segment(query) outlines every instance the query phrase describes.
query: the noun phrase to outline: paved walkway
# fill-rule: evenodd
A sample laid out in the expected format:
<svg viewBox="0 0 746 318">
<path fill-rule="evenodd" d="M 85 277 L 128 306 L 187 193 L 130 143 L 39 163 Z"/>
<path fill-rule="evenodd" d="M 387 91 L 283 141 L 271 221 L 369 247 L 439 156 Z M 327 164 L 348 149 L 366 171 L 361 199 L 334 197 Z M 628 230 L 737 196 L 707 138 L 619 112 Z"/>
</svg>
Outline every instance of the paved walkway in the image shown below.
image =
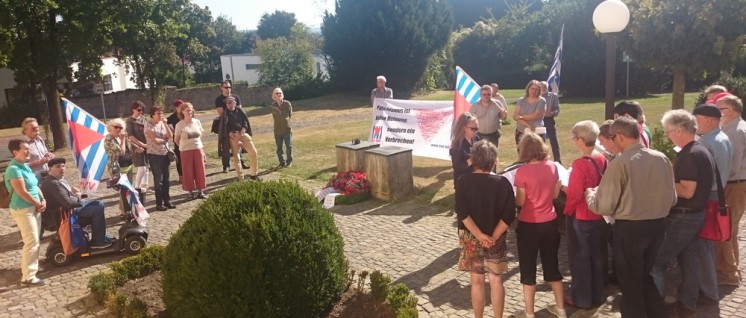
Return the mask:
<svg viewBox="0 0 746 318">
<path fill-rule="evenodd" d="M 468 273 L 457 271 L 455 267 L 458 256 L 456 232 L 453 214 L 448 209 L 432 205 L 420 205 L 409 202 L 392 203 L 370 200 L 353 206 L 339 206 L 332 209 L 337 224 L 345 239 L 345 249 L 351 268 L 357 271 L 377 269 L 408 285 L 418 296 L 420 317 L 471 317 Z M 126 254 L 113 254 L 85 259 L 63 268 L 56 268 L 43 263 L 40 275 L 51 283 L 39 288 L 22 288 L 18 286 L 21 237 L 14 222 L 6 210 L 1 210 L 0 217 L 0 286 L 9 289 L 0 293 L 0 318 L 11 317 L 94 317 L 103 314 L 103 308 L 93 306 L 86 287 L 90 277 L 105 270 L 108 263 L 123 258 Z M 152 217 L 149 222 L 151 245 L 165 245 L 170 237 L 189 216 L 200 201 L 186 201 L 186 194 L 173 182 L 171 193 L 179 209 L 156 213 L 152 208 L 152 195 L 148 207 Z M 722 298 L 719 305 L 702 305 L 699 309 L 699 317 L 746 317 L 746 287 L 720 289 Z M 515 243 L 515 233 L 511 230 L 508 235 L 510 270 L 504 277 L 506 290 L 506 315 L 522 307 Z M 595 310 L 569 312 L 572 317 L 618 317 L 618 289 L 608 288 L 608 302 Z M 109 233 L 114 233 L 118 227 L 116 196 L 112 190 L 101 188 L 98 195 L 107 204 L 107 221 Z M 208 167 L 210 191 L 214 191 L 233 181 L 234 173 L 220 174 L 217 160 L 212 160 Z M 537 317 L 549 317 L 544 307 L 554 301 L 549 287 L 543 284 L 538 287 L 536 299 Z M 569 278 L 565 249 L 563 240 L 560 254 L 561 270 Z M 298 181 L 308 189 L 319 188 L 323 184 L 302 180 Z M 269 180 L 280 178 L 277 173 L 270 173 L 262 178 Z M 43 240 L 41 251 L 45 251 L 49 241 L 48 237 Z M 677 270 L 673 269 L 670 274 L 676 279 Z M 487 313 L 491 318 L 491 308 L 487 307 Z"/>
</svg>

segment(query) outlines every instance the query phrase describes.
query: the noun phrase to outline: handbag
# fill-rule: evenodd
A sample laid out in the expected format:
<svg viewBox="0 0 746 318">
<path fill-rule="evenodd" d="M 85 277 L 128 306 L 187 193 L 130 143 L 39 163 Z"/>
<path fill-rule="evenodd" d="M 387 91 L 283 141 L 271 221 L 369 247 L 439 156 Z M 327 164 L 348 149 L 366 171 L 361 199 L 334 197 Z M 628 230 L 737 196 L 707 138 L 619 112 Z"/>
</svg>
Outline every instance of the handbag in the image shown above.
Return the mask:
<svg viewBox="0 0 746 318">
<path fill-rule="evenodd" d="M 58 230 L 58 234 L 63 250 L 66 255 L 70 255 L 74 253 L 77 249 L 73 245 L 71 237 L 71 220 L 72 213 L 61 208 L 60 209 L 61 221 Z"/>
<path fill-rule="evenodd" d="M 720 174 L 717 165 L 715 165 L 718 201 L 712 200 L 708 200 L 704 211 L 705 215 L 704 225 L 699 233 L 699 237 L 703 239 L 720 242 L 729 241 L 731 237 L 731 230 L 730 207 L 726 206 Z"/>
<path fill-rule="evenodd" d="M 87 239 L 85 233 L 81 227 L 78 220 L 79 216 L 74 213 L 71 213 L 70 222 L 70 235 L 72 246 L 76 249 L 84 247 L 87 245 Z"/>
<path fill-rule="evenodd" d="M 12 191 L 12 187 L 8 188 L 7 189 L 6 184 L 4 178 L 1 184 L 0 185 L 0 208 L 9 208 L 9 206 L 11 199 Z"/>
<path fill-rule="evenodd" d="M 167 148 L 167 152 L 166 154 L 168 158 L 169 162 L 175 162 L 176 160 L 176 156 L 175 152 L 168 147 Z"/>
</svg>

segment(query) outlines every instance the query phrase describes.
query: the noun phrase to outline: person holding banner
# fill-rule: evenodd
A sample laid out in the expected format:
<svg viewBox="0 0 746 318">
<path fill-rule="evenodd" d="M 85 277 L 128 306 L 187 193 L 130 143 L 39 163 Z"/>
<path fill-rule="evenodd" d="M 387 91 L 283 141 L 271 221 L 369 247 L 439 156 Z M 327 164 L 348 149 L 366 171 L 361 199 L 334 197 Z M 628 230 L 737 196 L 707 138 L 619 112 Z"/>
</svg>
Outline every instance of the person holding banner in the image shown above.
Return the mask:
<svg viewBox="0 0 746 318">
<path fill-rule="evenodd" d="M 22 274 L 21 285 L 26 286 L 39 286 L 44 285 L 45 281 L 36 277 L 39 268 L 38 263 L 40 244 L 41 213 L 45 212 L 47 203 L 39 187 L 39 182 L 28 164 L 30 160 L 30 148 L 27 141 L 19 139 L 13 139 L 9 141 L 8 148 L 12 155 L 11 159 L 5 172 L 4 182 L 11 195 L 9 207 L 11 214 L 17 225 L 23 239 L 23 249 L 21 255 L 21 270 Z"/>
<path fill-rule="evenodd" d="M 387 80 L 384 76 L 380 75 L 376 77 L 377 87 L 371 91 L 371 105 L 374 106 L 374 102 L 375 98 L 393 98 L 393 90 L 390 88 L 385 86 Z"/>
<path fill-rule="evenodd" d="M 459 177 L 463 175 L 474 171 L 471 159 L 471 153 L 472 145 L 481 139 L 477 134 L 479 127 L 477 118 L 467 111 L 460 115 L 453 128 L 451 145 L 449 151 L 454 172 L 454 188 L 458 194 L 457 186 Z"/>
<path fill-rule="evenodd" d="M 485 274 L 489 274 L 490 291 L 494 317 L 502 317 L 505 299 L 505 291 L 501 275 L 508 271 L 506 233 L 515 216 L 515 199 L 511 184 L 505 177 L 494 174 L 492 170 L 498 161 L 497 148 L 486 139 L 473 144 L 471 156 L 475 172 L 464 174 L 458 181 L 458 186 L 463 190 L 456 193 L 456 211 L 458 219 L 460 250 L 458 265 L 459 270 L 470 272 L 472 306 L 476 317 L 483 317 L 485 304 L 484 295 Z"/>
<path fill-rule="evenodd" d="M 516 204 L 521 207 L 516 231 L 520 274 L 520 281 L 523 286 L 525 310 L 514 314 L 518 317 L 533 317 L 536 288 L 536 266 L 537 254 L 540 255 L 544 281 L 549 283 L 554 294 L 555 304 L 548 306 L 547 310 L 558 317 L 566 317 L 564 302 L 562 275 L 558 265 L 558 253 L 560 242 L 560 236 L 556 212 L 552 200 L 557 198 L 562 187 L 559 176 L 557 165 L 548 159 L 548 148 L 544 142 L 542 137 L 535 133 L 525 133 L 519 143 L 519 161 L 527 163 L 516 170 L 514 185 L 516 189 Z"/>
<path fill-rule="evenodd" d="M 496 100 L 492 98 L 492 87 L 488 85 L 483 85 L 480 91 L 480 100 L 476 103 L 472 105 L 469 112 L 477 117 L 479 124 L 479 130 L 477 134 L 480 138 L 488 140 L 497 147 L 499 147 L 500 132 L 502 120 L 507 118 L 508 113 L 507 109 Z"/>
<path fill-rule="evenodd" d="M 145 197 L 148 186 L 148 175 L 149 171 L 147 163 L 146 151 L 147 147 L 146 141 L 145 130 L 146 119 L 144 115 L 145 107 L 144 103 L 140 101 L 133 101 L 130 106 L 132 114 L 126 121 L 126 131 L 131 147 L 133 162 L 135 169 L 134 178 L 132 173 L 128 173 L 128 179 L 130 179 L 133 186 L 138 192 L 141 203 L 145 205 Z"/>
<path fill-rule="evenodd" d="M 546 109 L 546 100 L 540 96 L 541 90 L 539 81 L 535 80 L 531 80 L 527 85 L 525 91 L 525 95 L 516 102 L 513 118 L 516 122 L 515 140 L 517 146 L 526 131 L 534 132 L 538 134 L 544 139 L 546 138 L 546 133 L 543 120 Z M 520 149 L 517 150 L 520 154 Z"/>
</svg>

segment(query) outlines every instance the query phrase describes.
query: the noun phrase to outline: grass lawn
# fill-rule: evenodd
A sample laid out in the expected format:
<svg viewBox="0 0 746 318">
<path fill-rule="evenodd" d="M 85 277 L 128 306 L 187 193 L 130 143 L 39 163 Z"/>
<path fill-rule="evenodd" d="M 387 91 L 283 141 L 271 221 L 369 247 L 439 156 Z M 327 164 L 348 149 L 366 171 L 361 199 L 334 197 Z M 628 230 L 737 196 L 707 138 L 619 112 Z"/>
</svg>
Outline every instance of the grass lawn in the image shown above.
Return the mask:
<svg viewBox="0 0 746 318">
<path fill-rule="evenodd" d="M 292 168 L 280 170 L 281 174 L 293 178 L 317 180 L 324 183 L 336 173 L 336 144 L 356 138 L 367 139 L 371 125 L 369 100 L 367 96 L 359 96 L 341 93 L 306 100 L 292 101 L 294 109 L 293 122 L 304 124 L 293 128 L 294 163 Z M 444 212 L 449 210 L 453 203 L 453 186 L 451 165 L 450 161 L 417 157 L 413 157 L 413 167 L 415 190 L 412 195 L 402 200 L 413 200 L 418 203 L 442 206 Z M 604 115 L 604 105 L 602 99 L 566 99 L 560 98 L 561 112 L 557 120 L 557 128 L 563 163 L 568 167 L 580 153 L 571 146 L 571 128 L 578 121 L 589 119 L 601 123 Z M 267 107 L 249 106 L 245 108 L 251 119 L 252 126 L 255 130 L 264 129 L 263 133 L 255 133 L 254 140 L 258 150 L 260 171 L 270 169 L 277 165 L 274 137 L 271 132 L 272 118 Z M 636 99 L 643 106 L 650 128 L 659 127 L 662 115 L 671 106 L 671 93 Z M 517 155 L 513 134 L 515 127 L 513 122 L 503 128 L 503 136 L 499 144 L 500 169 L 517 160 Z M 416 100 L 452 100 L 454 91 L 439 91 L 431 94 L 415 97 Z M 508 100 L 510 111 L 514 109 L 513 103 L 524 94 L 524 90 L 501 90 Z M 211 163 L 220 165 L 216 152 L 215 141 L 208 141 L 205 146 Z M 685 95 L 685 104 L 690 110 L 699 93 L 690 93 Z M 11 136 L 20 134 L 18 128 L 0 130 L 0 136 Z M 210 122 L 203 121 L 204 129 L 209 130 Z"/>
</svg>

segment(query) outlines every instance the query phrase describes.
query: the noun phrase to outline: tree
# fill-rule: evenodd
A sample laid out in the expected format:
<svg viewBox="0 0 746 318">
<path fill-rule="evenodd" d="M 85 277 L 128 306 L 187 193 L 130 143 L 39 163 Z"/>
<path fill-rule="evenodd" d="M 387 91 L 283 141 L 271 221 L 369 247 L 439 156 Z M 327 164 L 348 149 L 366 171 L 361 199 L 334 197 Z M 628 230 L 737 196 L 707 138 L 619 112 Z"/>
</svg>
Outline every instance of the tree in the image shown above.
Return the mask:
<svg viewBox="0 0 746 318">
<path fill-rule="evenodd" d="M 46 96 L 50 127 L 52 132 L 55 150 L 65 147 L 67 143 L 63 129 L 63 119 L 58 92 L 58 80 L 72 77 L 70 66 L 74 61 L 89 62 L 100 66 L 102 60 L 93 58 L 106 53 L 111 40 L 108 31 L 112 26 L 107 14 L 112 8 L 107 1 L 97 0 L 84 1 L 68 0 L 36 0 L 20 1 L 0 0 L 0 43 L 9 42 L 13 45 L 4 46 L 0 58 L 0 62 L 7 62 L 7 66 L 15 72 L 15 80 L 18 88 L 34 90 L 39 85 Z M 81 74 L 88 78 L 92 74 Z M 97 68 L 82 67 L 89 70 Z"/>
<path fill-rule="evenodd" d="M 311 81 L 315 75 L 315 65 L 312 54 L 314 48 L 312 35 L 310 33 L 307 26 L 300 24 L 296 24 L 293 28 L 290 38 L 281 37 L 262 40 L 258 40 L 256 50 L 262 60 L 260 67 L 260 74 L 259 83 L 266 85 L 292 87 Z"/>
<path fill-rule="evenodd" d="M 634 0 L 628 2 L 632 19 L 621 37 L 621 44 L 637 62 L 652 66 L 669 67 L 673 70 L 673 108 L 684 108 L 685 76 L 699 76 L 705 71 L 715 73 L 726 66 L 733 63 L 741 47 L 746 41 L 746 23 L 743 18 L 746 14 L 746 0 L 724 1 L 694 0 L 666 1 L 656 1 Z"/>
<path fill-rule="evenodd" d="M 289 38 L 291 35 L 293 26 L 295 26 L 297 22 L 295 14 L 284 11 L 276 10 L 273 14 L 265 13 L 263 14 L 259 22 L 257 29 L 257 34 L 260 38 L 265 40 L 282 37 Z"/>
<path fill-rule="evenodd" d="M 429 57 L 434 53 L 444 47 L 448 40 L 452 24 L 452 14 L 445 0 L 337 0 L 335 14 L 326 13 L 323 21 L 324 51 L 331 59 L 330 72 L 332 81 L 341 88 L 351 90 L 373 87 L 375 76 L 383 74 L 389 79 L 389 85 L 406 94 L 410 93 L 423 73 Z"/>
</svg>

